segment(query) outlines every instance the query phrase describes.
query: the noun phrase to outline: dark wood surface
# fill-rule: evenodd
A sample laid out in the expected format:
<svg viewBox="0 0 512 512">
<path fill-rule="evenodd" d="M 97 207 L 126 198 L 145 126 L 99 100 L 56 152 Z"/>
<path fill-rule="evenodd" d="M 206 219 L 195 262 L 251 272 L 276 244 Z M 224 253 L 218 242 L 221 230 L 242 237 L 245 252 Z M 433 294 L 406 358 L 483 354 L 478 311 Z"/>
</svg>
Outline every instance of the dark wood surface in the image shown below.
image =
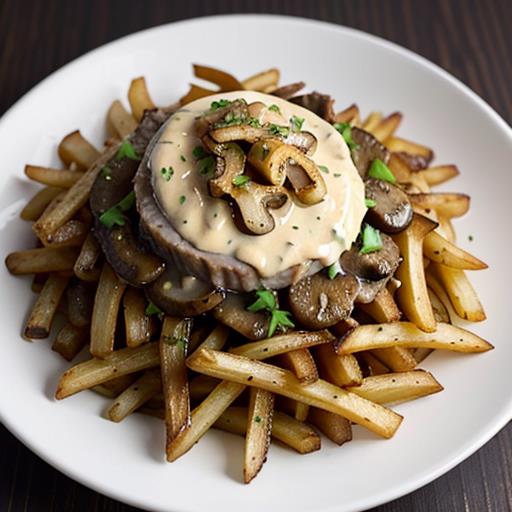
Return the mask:
<svg viewBox="0 0 512 512">
<path fill-rule="evenodd" d="M 383 37 L 411 49 L 438 64 L 464 82 L 487 101 L 510 124 L 512 120 L 512 37 L 510 30 L 512 4 L 510 0 L 479 1 L 453 0 L 354 0 L 350 1 L 302 0 L 194 0 L 178 1 L 104 0 L 42 1 L 0 0 L 0 114 L 43 78 L 69 61 L 100 45 L 132 32 L 163 23 L 204 15 L 231 13 L 274 13 L 314 18 L 357 28 Z M 430 512 L 434 511 L 501 512 L 512 510 L 512 428 L 509 424 L 503 431 L 469 459 L 431 484 L 405 497 L 377 508 L 372 512 Z M 33 454 L 13 437 L 4 427 L 0 426 L 0 511 L 132 512 L 136 510 L 94 492 L 64 476 Z"/>
</svg>

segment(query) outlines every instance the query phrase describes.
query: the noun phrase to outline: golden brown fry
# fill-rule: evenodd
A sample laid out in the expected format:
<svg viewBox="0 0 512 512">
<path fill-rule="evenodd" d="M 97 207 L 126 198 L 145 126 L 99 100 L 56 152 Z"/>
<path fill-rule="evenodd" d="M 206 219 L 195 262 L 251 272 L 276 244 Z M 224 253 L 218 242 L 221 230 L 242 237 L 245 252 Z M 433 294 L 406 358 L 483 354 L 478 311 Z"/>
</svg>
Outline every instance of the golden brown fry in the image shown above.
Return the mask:
<svg viewBox="0 0 512 512">
<path fill-rule="evenodd" d="M 383 118 L 382 113 L 378 112 L 371 112 L 368 116 L 363 122 L 362 124 L 362 128 L 366 131 L 370 133 L 372 133 L 379 124 Z"/>
<path fill-rule="evenodd" d="M 308 417 L 310 409 L 310 406 L 301 402 L 296 402 L 295 405 L 295 409 L 294 416 L 296 420 L 301 421 L 306 421 Z"/>
<path fill-rule="evenodd" d="M 71 361 L 82 349 L 88 342 L 89 336 L 88 329 L 81 327 L 77 327 L 68 322 L 58 333 L 52 345 L 52 350 L 58 353 L 68 361 Z"/>
<path fill-rule="evenodd" d="M 220 91 L 234 91 L 244 89 L 243 85 L 232 75 L 224 71 L 212 67 L 194 64 L 193 67 L 195 76 L 220 86 Z"/>
<path fill-rule="evenodd" d="M 400 346 L 408 348 L 414 348 L 419 347 L 449 350 L 469 353 L 484 352 L 493 348 L 491 344 L 478 336 L 464 329 L 449 324 L 438 323 L 436 332 L 425 332 L 419 329 L 413 322 L 396 322 L 392 323 L 360 326 L 348 335 L 340 346 L 340 352 L 346 354 L 379 348 L 384 348 L 392 346 Z"/>
<path fill-rule="evenodd" d="M 34 276 L 31 285 L 31 291 L 35 293 L 40 293 L 48 277 L 48 274 L 44 273 L 40 273 L 38 274 L 34 274 Z"/>
<path fill-rule="evenodd" d="M 89 233 L 84 241 L 81 249 L 73 268 L 75 275 L 80 279 L 86 281 L 97 281 L 101 274 L 101 267 L 97 266 L 97 262 L 101 255 L 101 249 L 96 239 L 92 233 Z"/>
<path fill-rule="evenodd" d="M 271 87 L 275 87 L 278 85 L 280 77 L 280 73 L 278 69 L 272 68 L 256 74 L 246 79 L 241 82 L 242 88 L 247 90 L 262 91 L 266 92 L 267 88 Z"/>
<path fill-rule="evenodd" d="M 372 350 L 372 354 L 382 363 L 388 368 L 396 372 L 413 370 L 417 365 L 417 361 L 409 350 L 403 347 L 392 347 L 388 348 L 384 348 Z"/>
<path fill-rule="evenodd" d="M 30 200 L 20 213 L 20 219 L 27 221 L 36 221 L 42 214 L 53 199 L 63 192 L 63 189 L 56 187 L 45 187 L 37 192 Z"/>
<path fill-rule="evenodd" d="M 409 182 L 412 176 L 412 171 L 404 161 L 397 155 L 392 153 L 388 162 L 388 166 L 393 173 L 399 183 L 405 183 Z"/>
<path fill-rule="evenodd" d="M 180 435 L 167 448 L 167 461 L 172 462 L 191 449 L 194 445 L 219 418 L 222 414 L 231 404 L 245 389 L 245 385 L 226 381 L 222 381 L 199 406 L 194 409 L 191 414 L 191 422 L 190 427 L 182 431 Z"/>
<path fill-rule="evenodd" d="M 111 379 L 146 369 L 158 366 L 160 362 L 159 348 L 157 343 L 148 343 L 135 348 L 125 348 L 113 352 L 103 359 L 93 358 L 87 361 L 78 364 L 67 370 L 61 377 L 55 395 L 57 399 L 62 399 L 81 391 L 103 383 Z"/>
<path fill-rule="evenodd" d="M 102 383 L 92 387 L 91 390 L 94 391 L 103 396 L 114 399 L 118 396 L 138 379 L 139 373 L 132 373 L 113 378 L 112 378 Z"/>
<path fill-rule="evenodd" d="M 435 331 L 436 324 L 428 296 L 423 265 L 423 238 L 436 227 L 436 223 L 421 215 L 414 214 L 413 221 L 407 229 L 393 237 L 399 248 L 403 259 L 394 276 L 403 283 L 396 293 L 396 298 L 402 312 L 421 329 L 427 332 Z"/>
<path fill-rule="evenodd" d="M 270 392 L 255 388 L 251 388 L 249 406 L 243 471 L 245 483 L 250 483 L 254 477 L 258 474 L 266 460 L 272 429 L 272 418 L 274 407 L 274 395 Z"/>
<path fill-rule="evenodd" d="M 306 347 L 281 354 L 278 358 L 279 365 L 293 372 L 300 382 L 304 384 L 308 384 L 316 381 L 319 377 L 315 362 L 310 352 Z"/>
<path fill-rule="evenodd" d="M 90 349 L 91 355 L 101 358 L 108 356 L 114 349 L 115 332 L 119 307 L 126 285 L 118 277 L 108 263 L 105 262 L 101 275 L 96 292 L 91 323 L 91 332 Z"/>
<path fill-rule="evenodd" d="M 43 287 L 40 294 L 33 307 L 24 329 L 24 337 L 31 339 L 39 339 L 48 338 L 55 314 L 57 310 L 60 300 L 70 278 L 62 277 L 56 274 L 50 274 Z"/>
<path fill-rule="evenodd" d="M 371 303 L 365 304 L 358 304 L 358 308 L 371 316 L 376 321 L 381 323 L 399 321 L 401 316 L 401 313 L 390 292 L 384 287 L 375 297 L 375 298 Z"/>
<path fill-rule="evenodd" d="M 352 392 L 373 402 L 381 404 L 392 404 L 416 399 L 420 397 L 443 391 L 443 387 L 439 383 L 429 372 L 422 370 L 408 371 L 410 372 L 391 373 L 383 375 L 378 375 L 365 378 L 360 386 L 346 388 Z"/>
<path fill-rule="evenodd" d="M 430 167 L 419 171 L 418 170 L 418 174 L 422 176 L 425 180 L 429 186 L 433 186 L 441 184 L 446 182 L 452 179 L 460 174 L 457 166 L 453 165 L 445 165 L 441 166 Z"/>
<path fill-rule="evenodd" d="M 370 375 L 379 375 L 389 373 L 390 369 L 376 357 L 373 355 L 373 351 L 364 351 L 360 353 L 359 352 L 358 356 L 368 367 Z M 346 355 L 352 355 L 351 353 Z"/>
<path fill-rule="evenodd" d="M 150 341 L 151 335 L 151 318 L 145 312 L 147 302 L 141 291 L 130 286 L 126 291 L 123 297 L 123 307 L 126 335 L 126 344 L 130 347 L 135 347 Z"/>
<path fill-rule="evenodd" d="M 44 185 L 62 188 L 69 188 L 79 180 L 83 176 L 83 172 L 74 171 L 67 169 L 58 169 L 29 165 L 25 165 L 25 174 L 27 177 Z"/>
<path fill-rule="evenodd" d="M 342 111 L 341 111 L 336 114 L 334 119 L 335 123 L 348 123 L 352 124 L 354 120 L 359 118 L 359 107 L 355 104 L 353 104 L 348 107 Z"/>
<path fill-rule="evenodd" d="M 229 333 L 229 329 L 225 326 L 219 323 L 214 329 L 199 346 L 198 348 L 208 348 L 216 350 L 221 350 L 224 346 L 227 340 Z"/>
<path fill-rule="evenodd" d="M 190 424 L 190 401 L 186 366 L 185 362 L 192 321 L 188 319 L 183 319 L 166 316 L 164 320 L 159 343 L 160 347 L 161 369 L 162 385 L 164 397 L 166 432 L 166 450 L 168 455 L 171 451 L 171 445 L 181 432 L 187 429 Z"/>
<path fill-rule="evenodd" d="M 205 375 L 198 375 L 189 381 L 189 391 L 190 397 L 192 401 L 196 401 L 204 400 L 213 390 L 219 383 L 219 380 Z"/>
<path fill-rule="evenodd" d="M 426 210 L 428 214 L 429 209 L 435 210 L 438 215 L 445 218 L 450 219 L 454 217 L 459 217 L 465 214 L 469 210 L 470 202 L 470 198 L 468 195 L 460 193 L 415 193 L 409 194 L 409 198 L 414 208 L 418 208 Z"/>
<path fill-rule="evenodd" d="M 58 152 L 59 156 L 64 163 L 69 166 L 73 163 L 77 165 L 79 169 L 86 170 L 99 158 L 100 154 L 94 146 L 81 135 L 80 131 L 77 130 L 64 137 L 58 147 Z"/>
<path fill-rule="evenodd" d="M 381 142 L 385 141 L 392 137 L 398 128 L 402 120 L 403 115 L 399 112 L 395 112 L 382 119 L 373 131 L 373 135 Z"/>
<path fill-rule="evenodd" d="M 14 275 L 20 275 L 64 271 L 72 269 L 78 253 L 77 249 L 72 247 L 65 247 L 49 248 L 45 247 L 10 253 L 5 260 L 6 265 L 10 273 Z"/>
<path fill-rule="evenodd" d="M 404 152 L 408 153 L 412 155 L 420 155 L 428 160 L 432 159 L 433 155 L 433 150 L 425 146 L 402 138 L 396 137 L 392 137 L 386 140 L 386 145 L 390 151 L 395 152 Z"/>
<path fill-rule="evenodd" d="M 127 111 L 119 100 L 115 100 L 110 107 L 107 114 L 107 124 L 111 131 L 121 139 L 123 139 L 132 133 L 137 126 L 137 123 L 131 114 Z"/>
<path fill-rule="evenodd" d="M 162 383 L 159 370 L 157 369 L 145 370 L 144 374 L 118 396 L 107 411 L 106 415 L 111 421 L 120 422 L 145 403 L 162 389 Z"/>
<path fill-rule="evenodd" d="M 333 342 L 334 338 L 327 330 L 321 331 L 296 331 L 255 342 L 251 342 L 234 348 L 230 350 L 231 353 L 245 356 L 254 359 L 261 360 L 295 350 L 302 348 L 306 348 L 325 343 Z"/>
<path fill-rule="evenodd" d="M 458 316 L 466 320 L 473 322 L 478 322 L 486 319 L 486 314 L 474 289 L 463 270 L 455 269 L 437 263 L 433 263 L 428 267 L 428 272 L 438 279 L 447 293 L 454 309 Z"/>
<path fill-rule="evenodd" d="M 351 355 L 342 356 L 337 354 L 332 343 L 328 343 L 319 346 L 314 349 L 315 358 L 321 378 L 341 387 L 349 385 L 358 385 L 362 380 L 362 374 L 358 363 L 355 357 Z"/>
<path fill-rule="evenodd" d="M 310 412 L 309 421 L 315 426 L 329 439 L 340 446 L 347 442 L 352 440 L 352 430 L 350 421 L 343 417 L 321 409 L 315 408 L 311 408 Z"/>
<path fill-rule="evenodd" d="M 428 290 L 435 317 L 437 322 L 452 323 L 449 310 L 448 312 L 448 307 L 451 303 L 446 291 L 436 277 L 434 277 L 431 273 L 427 272 L 426 275 Z"/>
<path fill-rule="evenodd" d="M 440 263 L 449 267 L 468 270 L 479 270 L 488 268 L 487 264 L 477 258 L 471 254 L 455 245 L 433 230 L 424 238 L 423 247 L 423 251 L 426 257 L 435 262 Z"/>
<path fill-rule="evenodd" d="M 146 82 L 144 77 L 139 77 L 134 79 L 133 79 L 130 85 L 128 93 L 128 98 L 132 113 L 133 116 L 137 122 L 141 121 L 145 110 L 150 110 L 155 108 L 155 105 L 149 94 L 147 87 Z"/>
<path fill-rule="evenodd" d="M 194 84 L 190 84 L 190 88 L 187 94 L 183 96 L 180 100 L 181 105 L 184 105 L 201 98 L 209 96 L 217 93 L 217 91 L 208 89 L 198 86 Z"/>
<path fill-rule="evenodd" d="M 380 407 L 340 388 L 321 379 L 306 386 L 301 384 L 292 372 L 258 361 L 251 360 L 243 356 L 206 349 L 194 352 L 187 360 L 188 367 L 198 372 L 267 390 L 293 399 L 343 416 L 386 438 L 392 437 L 400 425 L 402 417 L 388 409 Z"/>
<path fill-rule="evenodd" d="M 70 323 L 77 327 L 85 327 L 90 325 L 92 315 L 94 300 L 94 291 L 91 286 L 84 282 L 74 279 L 67 288 L 66 293 L 67 315 Z"/>
<path fill-rule="evenodd" d="M 78 220 L 71 219 L 55 231 L 50 238 L 43 239 L 43 244 L 47 247 L 78 247 L 82 245 L 90 231 L 90 227 Z"/>
</svg>

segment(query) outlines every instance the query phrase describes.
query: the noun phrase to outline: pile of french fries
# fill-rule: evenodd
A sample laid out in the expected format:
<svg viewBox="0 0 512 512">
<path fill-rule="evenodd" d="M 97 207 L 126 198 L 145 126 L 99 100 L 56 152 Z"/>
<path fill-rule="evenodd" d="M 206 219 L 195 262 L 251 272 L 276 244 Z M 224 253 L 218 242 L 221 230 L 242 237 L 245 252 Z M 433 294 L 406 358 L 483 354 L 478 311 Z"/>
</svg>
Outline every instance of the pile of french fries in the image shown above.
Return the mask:
<svg viewBox="0 0 512 512">
<path fill-rule="evenodd" d="M 337 113 L 336 120 L 367 129 L 393 153 L 389 165 L 399 184 L 408 191 L 416 214 L 410 227 L 393 237 L 404 258 L 388 288 L 382 290 L 371 304 L 357 304 L 352 317 L 327 330 L 315 332 L 291 331 L 252 343 L 211 318 L 201 320 L 151 315 L 147 312 L 148 303 L 142 291 L 124 284 L 105 260 L 93 233 L 88 200 L 92 185 L 105 162 L 113 155 L 120 141 L 134 130 L 146 109 L 155 108 L 143 77 L 133 80 L 128 95 L 131 111 L 127 111 L 120 101 L 114 101 L 106 116 L 110 137 L 100 151 L 76 131 L 64 137 L 57 150 L 65 168 L 58 169 L 26 165 L 25 174 L 44 186 L 21 211 L 21 218 L 31 223 L 38 240 L 36 248 L 10 253 L 5 262 L 11 274 L 33 276 L 32 289 L 37 295 L 23 330 L 24 337 L 31 340 L 49 338 L 57 314 L 67 319 L 54 338 L 52 349 L 70 362 L 84 349 L 92 356 L 63 373 L 55 395 L 59 400 L 90 388 L 112 400 L 105 415 L 116 423 L 139 411 L 165 420 L 167 460 L 173 462 L 185 453 L 212 427 L 245 436 L 244 482 L 250 482 L 262 468 L 272 438 L 304 455 L 321 448 L 320 432 L 339 446 L 352 439 L 352 424 L 358 424 L 385 438 L 393 437 L 403 418 L 387 406 L 442 391 L 442 387 L 430 373 L 417 367 L 435 349 L 471 353 L 488 351 L 493 346 L 475 334 L 454 325 L 454 315 L 473 322 L 485 320 L 485 313 L 465 271 L 486 269 L 486 264 L 456 245 L 452 219 L 468 212 L 469 197 L 460 193 L 431 193 L 431 188 L 460 174 L 455 165 L 445 165 L 412 170 L 400 156 L 400 152 L 431 159 L 432 149 L 395 136 L 403 115 L 397 112 L 386 117 L 375 111 L 362 121 L 356 104 Z M 248 89 L 271 93 L 279 88 L 279 71 L 273 68 L 242 81 L 225 72 L 203 66 L 194 66 L 196 77 L 215 83 L 216 89 L 192 85 L 181 104 L 221 91 Z"/>
</svg>

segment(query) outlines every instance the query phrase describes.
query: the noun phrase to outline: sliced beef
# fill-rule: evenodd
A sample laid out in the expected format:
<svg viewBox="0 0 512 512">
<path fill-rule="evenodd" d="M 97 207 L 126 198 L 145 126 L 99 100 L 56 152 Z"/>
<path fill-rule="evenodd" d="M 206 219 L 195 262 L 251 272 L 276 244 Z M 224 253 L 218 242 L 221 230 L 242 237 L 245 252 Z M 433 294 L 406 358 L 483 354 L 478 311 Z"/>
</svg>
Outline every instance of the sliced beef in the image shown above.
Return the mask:
<svg viewBox="0 0 512 512">
<path fill-rule="evenodd" d="M 367 177 L 368 170 L 374 159 L 379 159 L 386 163 L 389 161 L 390 154 L 387 148 L 382 144 L 371 134 L 362 129 L 354 127 L 351 131 L 352 136 L 352 140 L 356 143 L 356 147 L 351 152 L 353 161 L 360 175 L 363 179 Z"/>
<path fill-rule="evenodd" d="M 290 102 L 301 106 L 313 112 L 328 122 L 333 123 L 335 118 L 335 114 L 333 106 L 334 104 L 334 100 L 331 96 L 322 94 L 317 92 L 314 92 L 309 94 L 293 97 L 289 99 Z"/>
<path fill-rule="evenodd" d="M 305 87 L 305 82 L 297 82 L 295 83 L 289 84 L 280 87 L 274 90 L 271 94 L 278 97 L 285 99 L 289 99 Z"/>
</svg>

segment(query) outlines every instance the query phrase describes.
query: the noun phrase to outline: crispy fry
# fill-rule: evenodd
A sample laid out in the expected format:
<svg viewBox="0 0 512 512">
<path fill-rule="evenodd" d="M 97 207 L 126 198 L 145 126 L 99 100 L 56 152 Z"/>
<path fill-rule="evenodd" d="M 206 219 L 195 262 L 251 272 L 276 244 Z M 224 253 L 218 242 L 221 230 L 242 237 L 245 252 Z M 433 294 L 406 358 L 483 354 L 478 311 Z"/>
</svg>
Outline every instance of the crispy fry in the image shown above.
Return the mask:
<svg viewBox="0 0 512 512">
<path fill-rule="evenodd" d="M 279 364 L 283 367 L 293 372 L 300 382 L 304 384 L 308 384 L 316 381 L 319 377 L 315 362 L 310 352 L 307 348 L 303 348 L 284 353 L 278 357 Z"/>
<path fill-rule="evenodd" d="M 55 314 L 57 310 L 60 300 L 70 278 L 62 277 L 56 274 L 50 274 L 43 287 L 40 294 L 33 307 L 24 329 L 24 337 L 31 339 L 39 339 L 48 338 Z"/>
<path fill-rule="evenodd" d="M 83 176 L 83 172 L 74 171 L 67 169 L 57 169 L 37 166 L 29 165 L 25 165 L 25 175 L 29 178 L 42 184 L 49 186 L 61 188 L 69 188 L 79 180 Z"/>
<path fill-rule="evenodd" d="M 421 175 L 425 180 L 429 186 L 433 186 L 441 184 L 446 182 L 452 179 L 460 174 L 457 166 L 453 165 L 445 165 L 439 166 L 431 167 L 418 171 L 418 175 Z"/>
<path fill-rule="evenodd" d="M 417 364 L 416 360 L 408 349 L 403 347 L 391 347 L 387 348 L 384 348 L 372 350 L 372 354 L 382 363 L 391 370 L 396 372 L 413 370 Z"/>
<path fill-rule="evenodd" d="M 47 247 L 78 247 L 82 245 L 89 232 L 89 226 L 78 220 L 72 219 L 68 221 L 54 232 L 51 237 L 43 240 L 43 244 Z"/>
<path fill-rule="evenodd" d="M 244 89 L 243 85 L 232 75 L 224 71 L 212 67 L 195 64 L 193 66 L 195 77 L 206 80 L 219 86 L 221 91 L 234 91 Z"/>
<path fill-rule="evenodd" d="M 138 372 L 134 373 L 123 375 L 119 377 L 112 378 L 102 383 L 92 387 L 91 390 L 108 398 L 114 399 L 118 396 L 131 385 L 135 382 L 139 376 Z"/>
<path fill-rule="evenodd" d="M 346 354 L 379 348 L 384 348 L 392 346 L 400 346 L 408 348 L 414 348 L 418 347 L 440 349 L 469 353 L 484 352 L 493 348 L 491 344 L 478 336 L 464 329 L 449 324 L 438 323 L 436 332 L 424 332 L 411 322 L 396 322 L 392 323 L 360 326 L 348 335 L 340 346 L 340 352 Z"/>
<path fill-rule="evenodd" d="M 111 131 L 121 139 L 125 138 L 134 131 L 137 126 L 137 122 L 129 112 L 127 111 L 119 100 L 115 100 L 110 107 L 107 114 L 107 125 Z"/>
<path fill-rule="evenodd" d="M 118 277 L 108 263 L 105 262 L 101 275 L 96 292 L 91 323 L 91 334 L 90 349 L 91 355 L 102 358 L 106 357 L 113 351 L 114 347 L 115 332 L 120 302 L 126 286 Z"/>
<path fill-rule="evenodd" d="M 450 219 L 442 216 L 438 216 L 439 227 L 438 228 L 439 233 L 452 243 L 456 244 L 456 233 L 453 225 Z"/>
<path fill-rule="evenodd" d="M 432 159 L 433 155 L 433 151 L 428 147 L 405 139 L 397 137 L 392 137 L 386 140 L 386 145 L 390 151 L 395 152 L 403 152 L 408 153 L 412 155 L 419 155 L 423 157 L 428 160 Z"/>
<path fill-rule="evenodd" d="M 383 118 L 382 113 L 378 112 L 371 112 L 368 116 L 363 122 L 362 124 L 362 128 L 366 131 L 370 133 L 372 133 L 379 124 Z"/>
<path fill-rule="evenodd" d="M 449 298 L 445 290 L 442 285 L 432 273 L 427 272 L 426 277 L 429 295 L 433 309 L 436 321 L 440 322 L 451 323 L 451 316 L 448 307 L 451 303 Z"/>
<path fill-rule="evenodd" d="M 103 359 L 93 358 L 87 361 L 78 364 L 67 370 L 61 377 L 55 395 L 57 399 L 62 399 L 81 391 L 103 383 L 111 379 L 139 371 L 157 366 L 160 364 L 159 348 L 157 343 L 148 343 L 135 348 L 125 348 L 113 352 Z"/>
<path fill-rule="evenodd" d="M 470 198 L 468 195 L 459 193 L 416 193 L 412 194 L 409 194 L 409 198 L 414 208 L 420 208 L 427 211 L 431 209 L 435 210 L 438 215 L 449 219 L 462 216 L 469 210 L 470 202 Z"/>
<path fill-rule="evenodd" d="M 310 406 L 301 402 L 296 402 L 295 405 L 295 411 L 294 416 L 296 420 L 301 421 L 306 421 L 308 417 L 310 409 Z"/>
<path fill-rule="evenodd" d="M 358 357 L 367 365 L 368 369 L 370 375 L 379 375 L 389 373 L 390 369 L 375 356 L 372 351 L 365 351 L 358 354 Z M 346 355 L 352 355 L 351 353 Z"/>
<path fill-rule="evenodd" d="M 96 281 L 99 279 L 101 272 L 101 267 L 97 266 L 98 259 L 100 258 L 101 253 L 101 249 L 96 239 L 92 233 L 89 233 L 84 241 L 81 249 L 73 268 L 75 275 L 82 280 L 87 281 Z"/>
<path fill-rule="evenodd" d="M 265 91 L 269 87 L 276 87 L 279 82 L 280 76 L 280 71 L 276 68 L 272 68 L 256 74 L 246 79 L 241 82 L 242 88 L 248 90 L 261 91 Z"/>
<path fill-rule="evenodd" d="M 64 137 L 58 147 L 58 154 L 62 161 L 68 166 L 75 163 L 79 169 L 86 170 L 99 158 L 100 154 L 94 146 L 81 135 L 79 130 L 72 132 Z"/>
<path fill-rule="evenodd" d="M 162 389 L 162 383 L 160 373 L 158 369 L 151 369 L 145 371 L 143 375 L 119 395 L 111 405 L 107 411 L 106 415 L 111 421 L 120 422 L 145 403 Z"/>
<path fill-rule="evenodd" d="M 137 123 L 141 121 L 145 110 L 150 110 L 155 108 L 155 105 L 149 94 L 146 83 L 145 77 L 139 77 L 132 80 L 128 92 L 128 99 L 133 115 Z"/>
<path fill-rule="evenodd" d="M 360 386 L 346 388 L 350 391 L 373 402 L 381 404 L 392 404 L 411 400 L 442 391 L 443 387 L 439 383 L 429 372 L 422 370 L 408 371 L 410 372 L 391 373 L 383 375 L 378 375 L 365 378 Z"/>
<path fill-rule="evenodd" d="M 400 320 L 401 314 L 399 309 L 390 292 L 384 287 L 375 297 L 375 298 L 371 303 L 365 304 L 358 304 L 358 307 L 373 318 L 376 322 L 392 322 Z"/>
<path fill-rule="evenodd" d="M 362 374 L 358 363 L 355 357 L 351 355 L 341 355 L 337 354 L 334 347 L 331 343 L 320 345 L 314 349 L 315 358 L 321 378 L 341 387 L 349 385 L 358 385 L 362 380 Z"/>
<path fill-rule="evenodd" d="M 251 388 L 249 406 L 243 471 L 245 483 L 250 483 L 254 477 L 258 474 L 266 460 L 272 429 L 272 418 L 274 407 L 274 395 L 270 392 L 255 388 Z"/>
<path fill-rule="evenodd" d="M 86 283 L 75 279 L 68 285 L 66 292 L 67 314 L 69 320 L 71 324 L 77 327 L 85 327 L 89 325 L 91 321 L 94 299 L 94 290 Z"/>
<path fill-rule="evenodd" d="M 126 291 L 123 297 L 123 307 L 126 335 L 126 344 L 130 347 L 135 347 L 150 341 L 151 335 L 151 318 L 145 314 L 145 310 L 147 302 L 143 294 L 135 288 L 129 287 Z"/>
<path fill-rule="evenodd" d="M 20 219 L 27 221 L 36 221 L 42 214 L 53 199 L 63 192 L 63 189 L 56 187 L 45 187 L 37 192 L 30 200 L 20 213 Z"/>
<path fill-rule="evenodd" d="M 184 105 L 193 101 L 201 98 L 216 94 L 216 91 L 208 89 L 198 86 L 194 84 L 190 84 L 190 88 L 186 95 L 180 98 L 180 104 Z"/>
<path fill-rule="evenodd" d="M 260 360 L 302 348 L 306 348 L 325 343 L 334 342 L 334 338 L 327 330 L 322 331 L 296 331 L 255 342 L 248 343 L 237 347 L 230 350 L 231 353 L 241 355 L 255 359 Z"/>
<path fill-rule="evenodd" d="M 10 253 L 5 260 L 6 265 L 10 273 L 16 275 L 34 274 L 51 272 L 66 271 L 72 269 L 78 253 L 77 249 L 73 247 L 59 247 L 55 248 L 45 247 Z"/>
<path fill-rule="evenodd" d="M 40 293 L 48 277 L 48 274 L 44 273 L 40 273 L 38 274 L 34 274 L 34 276 L 31 285 L 31 291 L 35 293 Z"/>
<path fill-rule="evenodd" d="M 396 179 L 400 183 L 405 183 L 409 182 L 412 176 L 412 171 L 404 161 L 397 155 L 392 153 L 388 162 L 388 166 L 393 173 Z"/>
<path fill-rule="evenodd" d="M 219 323 L 215 328 L 199 346 L 198 348 L 208 348 L 216 350 L 221 350 L 224 346 L 227 340 L 229 333 L 229 329 L 225 326 Z"/>
<path fill-rule="evenodd" d="M 359 118 L 359 107 L 355 104 L 353 104 L 348 107 L 342 111 L 338 112 L 335 116 L 334 123 L 348 123 L 352 124 L 355 119 Z"/>
<path fill-rule="evenodd" d="M 311 407 L 309 419 L 311 423 L 315 426 L 329 439 L 340 446 L 347 442 L 352 440 L 352 430 L 350 421 L 343 417 L 321 409 Z"/>
<path fill-rule="evenodd" d="M 58 333 L 52 345 L 52 350 L 58 353 L 68 361 L 71 361 L 82 349 L 88 342 L 89 338 L 89 333 L 87 329 L 82 327 L 77 327 L 68 322 Z"/>
<path fill-rule="evenodd" d="M 204 400 L 213 390 L 219 383 L 219 380 L 209 376 L 200 374 L 196 376 L 191 380 L 189 382 L 189 391 L 190 397 L 192 401 L 196 401 Z"/>
<path fill-rule="evenodd" d="M 297 378 L 289 371 L 264 363 L 233 354 L 204 349 L 194 353 L 187 361 L 187 365 L 192 369 L 201 373 L 253 386 L 286 396 L 295 400 L 339 414 L 354 422 L 359 424 L 380 435 L 387 438 L 392 437 L 402 420 L 401 416 L 388 409 L 378 407 L 377 405 L 362 399 L 358 400 L 354 394 L 348 393 L 341 388 L 320 379 L 313 383 L 306 386 L 300 384 Z"/>
<path fill-rule="evenodd" d="M 373 135 L 381 142 L 385 141 L 392 137 L 398 128 L 402 120 L 403 115 L 399 112 L 395 112 L 382 119 L 373 131 Z"/>
</svg>

